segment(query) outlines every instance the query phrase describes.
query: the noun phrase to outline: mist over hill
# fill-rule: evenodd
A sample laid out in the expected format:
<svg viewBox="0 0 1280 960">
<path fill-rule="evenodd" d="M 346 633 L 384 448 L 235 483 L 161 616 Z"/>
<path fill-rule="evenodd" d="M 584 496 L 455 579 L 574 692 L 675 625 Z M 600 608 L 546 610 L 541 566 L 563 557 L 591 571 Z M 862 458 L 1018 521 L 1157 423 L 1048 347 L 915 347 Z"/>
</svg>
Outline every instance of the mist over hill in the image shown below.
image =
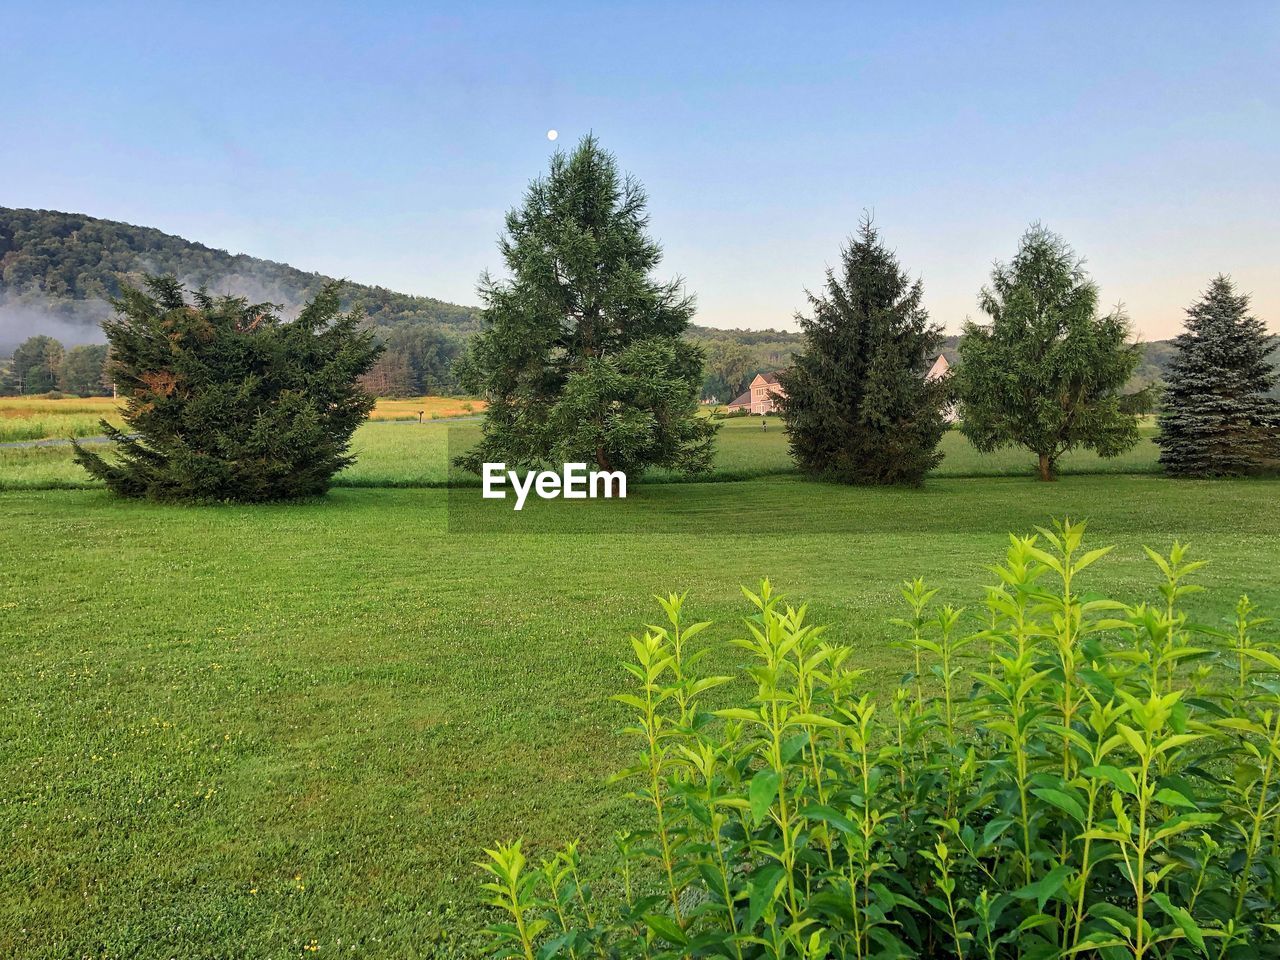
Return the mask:
<svg viewBox="0 0 1280 960">
<path fill-rule="evenodd" d="M 118 296 L 122 283 L 140 283 L 145 274 L 172 274 L 192 288 L 206 287 L 212 294 L 232 293 L 256 302 L 279 303 L 285 316 L 291 316 L 331 278 L 281 263 L 217 249 L 154 229 L 72 213 L 0 207 L 0 352 L 7 352 L 18 342 L 33 334 L 48 334 L 69 344 L 104 341 L 97 325 L 112 312 L 107 298 Z M 426 325 L 463 338 L 479 328 L 478 309 L 348 281 L 345 294 L 346 306 L 360 305 L 372 326 L 386 328 Z"/>
</svg>

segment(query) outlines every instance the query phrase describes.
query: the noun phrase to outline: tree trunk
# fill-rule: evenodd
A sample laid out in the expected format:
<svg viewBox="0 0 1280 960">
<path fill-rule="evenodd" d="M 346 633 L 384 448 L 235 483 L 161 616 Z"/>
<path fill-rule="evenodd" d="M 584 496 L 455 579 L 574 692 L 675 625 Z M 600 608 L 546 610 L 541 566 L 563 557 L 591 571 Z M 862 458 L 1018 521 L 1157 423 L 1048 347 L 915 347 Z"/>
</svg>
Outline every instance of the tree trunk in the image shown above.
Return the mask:
<svg viewBox="0 0 1280 960">
<path fill-rule="evenodd" d="M 612 471 L 612 467 L 604 448 L 603 445 L 597 445 L 595 457 L 597 466 L 603 471 Z"/>
<path fill-rule="evenodd" d="M 1039 456 L 1039 472 L 1041 481 L 1051 481 L 1056 480 L 1055 470 L 1056 464 L 1049 454 L 1041 453 Z"/>
</svg>

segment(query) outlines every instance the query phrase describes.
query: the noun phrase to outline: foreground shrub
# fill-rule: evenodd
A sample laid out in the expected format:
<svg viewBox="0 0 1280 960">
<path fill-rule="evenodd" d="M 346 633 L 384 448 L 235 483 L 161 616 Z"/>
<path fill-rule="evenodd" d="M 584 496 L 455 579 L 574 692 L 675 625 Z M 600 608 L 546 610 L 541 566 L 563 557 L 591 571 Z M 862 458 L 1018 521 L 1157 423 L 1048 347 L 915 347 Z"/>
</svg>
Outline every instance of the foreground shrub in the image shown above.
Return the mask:
<svg viewBox="0 0 1280 960">
<path fill-rule="evenodd" d="M 583 881 L 576 844 L 531 868 L 519 841 L 488 851 L 489 902 L 505 915 L 492 929 L 498 957 L 1002 957 L 1240 957 L 1274 955 L 1280 942 L 1280 658 L 1256 636 L 1263 621 L 1242 596 L 1232 625 L 1222 631 L 1192 622 L 1183 609 L 1198 562 L 1176 543 L 1167 557 L 1148 551 L 1160 575 L 1158 602 L 1132 605 L 1083 593 L 1081 575 L 1110 549 L 1084 550 L 1084 526 L 1066 523 L 1031 537 L 1014 537 L 976 613 L 936 604 L 934 592 L 918 580 L 903 586 L 907 614 L 896 623 L 914 667 L 898 690 L 879 704 L 868 693 L 854 653 L 809 622 L 806 608 L 784 604 L 767 581 L 747 596 L 754 610 L 741 640 L 755 694 L 739 706 L 712 710 L 708 694 L 731 678 L 701 674 L 703 623 L 687 623 L 681 595 L 662 600 L 668 623 L 633 639 L 635 690 L 617 697 L 634 716 L 625 733 L 638 743 L 636 765 L 620 774 L 652 816 L 649 830 L 618 836 L 621 902 L 606 902 Z"/>
<path fill-rule="evenodd" d="M 182 285 L 172 278 L 151 278 L 146 291 L 126 287 L 116 305 L 117 317 L 102 324 L 111 346 L 112 372 L 125 403 L 123 431 L 104 421 L 101 426 L 115 444 L 115 460 L 108 460 L 76 444 L 76 460 L 118 494 L 149 499 L 263 501 L 305 497 L 325 492 L 334 474 L 353 461 L 347 454 L 350 437 L 375 404 L 357 383 L 381 351 L 370 332 L 359 330 L 359 314 L 339 312 L 339 284 L 327 284 L 293 322 L 282 322 L 270 304 L 251 304 L 238 297 L 211 297 L 199 290 L 188 304 Z"/>
</svg>

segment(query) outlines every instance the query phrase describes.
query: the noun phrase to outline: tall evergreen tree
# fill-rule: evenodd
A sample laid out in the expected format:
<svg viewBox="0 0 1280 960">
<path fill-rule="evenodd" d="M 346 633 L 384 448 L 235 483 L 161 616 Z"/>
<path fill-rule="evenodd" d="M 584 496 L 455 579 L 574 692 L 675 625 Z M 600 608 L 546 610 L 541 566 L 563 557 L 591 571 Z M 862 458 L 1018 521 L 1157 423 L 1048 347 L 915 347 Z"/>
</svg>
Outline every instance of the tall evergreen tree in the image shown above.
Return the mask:
<svg viewBox="0 0 1280 960">
<path fill-rule="evenodd" d="M 189 303 L 182 285 L 172 278 L 151 278 L 145 290 L 126 287 L 114 304 L 118 315 L 102 325 L 110 343 L 112 372 L 125 403 L 123 431 L 103 421 L 103 428 L 115 443 L 115 458 L 107 459 L 76 444 L 76 460 L 120 495 L 165 500 L 230 500 L 247 502 L 288 499 L 324 493 L 334 473 L 353 461 L 347 452 L 351 435 L 372 409 L 373 401 L 356 383 L 379 355 L 371 332 L 359 330 L 360 314 L 339 312 L 339 283 L 328 283 L 293 322 L 284 322 L 272 312 L 273 306 L 196 292 Z"/>
<path fill-rule="evenodd" d="M 500 248 L 511 276 L 509 280 L 481 279 L 484 326 L 461 365 L 463 385 L 488 400 L 481 443 L 458 462 L 475 471 L 482 462 L 499 462 L 530 467 L 558 462 L 588 462 L 603 468 L 638 473 L 654 465 L 692 473 L 709 468 L 715 427 L 695 414 L 702 381 L 702 352 L 681 338 L 694 308 L 679 279 L 661 283 L 650 276 L 661 260 L 661 246 L 647 235 L 646 193 L 633 177 L 620 177 L 615 158 L 588 135 L 569 156 L 557 150 L 546 177 L 533 180 L 520 207 L 509 212 Z"/>
<path fill-rule="evenodd" d="M 935 359 L 941 336 L 922 305 L 922 282 L 909 278 L 892 252 L 884 246 L 869 216 L 862 221 L 857 235 L 842 250 L 840 272 L 828 269 L 823 293 L 809 295 L 813 317 L 799 316 L 805 345 L 779 380 L 787 395 L 779 400 L 793 457 L 804 473 L 845 483 L 872 484 L 917 483 L 942 459 L 937 447 L 946 428 L 944 414 L 947 386 L 943 380 L 927 381 L 924 376 Z"/>
<path fill-rule="evenodd" d="M 1268 359 L 1276 348 L 1261 320 L 1249 314 L 1249 295 L 1237 292 L 1229 276 L 1218 275 L 1201 298 L 1187 310 L 1186 331 L 1174 339 L 1175 353 L 1170 362 L 1159 425 L 1160 462 L 1170 474 L 1185 476 L 1232 476 L 1280 467 L 1280 401 L 1270 396 L 1280 375 Z"/>
<path fill-rule="evenodd" d="M 1140 346 L 1130 343 L 1130 323 L 1120 307 L 1105 316 L 1098 313 L 1098 290 L 1076 255 L 1062 238 L 1036 223 L 1024 234 L 1012 262 L 994 267 L 991 285 L 982 289 L 978 303 L 992 321 L 986 326 L 967 321 L 961 341 L 958 380 L 963 432 L 982 452 L 1021 445 L 1037 456 L 1040 479 L 1055 480 L 1059 457 L 1078 447 L 1092 448 L 1102 457 L 1113 457 L 1132 448 L 1139 438 L 1134 410 L 1141 407 L 1141 394 L 1122 396 L 1120 392 L 1141 360 Z"/>
</svg>

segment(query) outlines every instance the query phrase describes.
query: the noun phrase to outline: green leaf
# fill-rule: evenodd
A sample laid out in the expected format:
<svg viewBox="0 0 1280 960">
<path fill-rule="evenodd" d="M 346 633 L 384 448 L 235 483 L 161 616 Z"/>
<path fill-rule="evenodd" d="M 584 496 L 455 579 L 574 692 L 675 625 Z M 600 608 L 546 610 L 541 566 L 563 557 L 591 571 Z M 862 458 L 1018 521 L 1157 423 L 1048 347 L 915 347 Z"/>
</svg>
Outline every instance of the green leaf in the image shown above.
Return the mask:
<svg viewBox="0 0 1280 960">
<path fill-rule="evenodd" d="M 1127 742 L 1132 750 L 1140 757 L 1146 756 L 1147 746 L 1137 731 L 1128 725 L 1121 723 L 1116 724 L 1117 729 Z"/>
<path fill-rule="evenodd" d="M 760 770 L 752 779 L 749 790 L 749 799 L 753 819 L 756 823 L 760 823 L 777 797 L 780 778 L 778 774 L 771 770 Z"/>
<path fill-rule="evenodd" d="M 1100 765 L 1084 768 L 1081 773 L 1091 777 L 1100 777 L 1107 780 L 1118 790 L 1131 796 L 1136 796 L 1137 792 L 1136 782 L 1129 771 L 1110 765 Z"/>
<path fill-rule="evenodd" d="M 1198 806 L 1183 794 L 1170 788 L 1162 788 L 1155 795 L 1154 799 L 1158 802 L 1171 806 L 1193 810 L 1197 810 Z"/>
<path fill-rule="evenodd" d="M 810 739 L 808 732 L 802 732 L 794 735 L 783 742 L 781 752 L 781 757 L 783 764 L 790 764 L 803 748 L 809 743 Z"/>
<path fill-rule="evenodd" d="M 1242 717 L 1225 717 L 1215 722 L 1219 726 L 1244 733 L 1252 734 L 1263 737 L 1267 736 L 1267 730 L 1260 724 Z"/>
<path fill-rule="evenodd" d="M 572 931 L 567 931 L 543 943 L 538 950 L 537 956 L 538 960 L 554 960 L 562 955 L 561 951 L 575 939 L 576 933 Z"/>
<path fill-rule="evenodd" d="M 746 930 L 754 930 L 760 919 L 775 896 L 783 877 L 783 870 L 780 864 L 772 864 L 761 868 L 753 874 L 749 894 L 749 909 Z"/>
<path fill-rule="evenodd" d="M 1280 671 L 1280 657 L 1267 651 L 1252 647 L 1247 647 L 1242 651 L 1245 655 L 1257 660 L 1276 671 Z"/>
<path fill-rule="evenodd" d="M 1084 808 L 1078 800 L 1070 794 L 1060 790 L 1049 788 L 1032 789 L 1032 794 L 1062 810 L 1075 819 L 1078 823 L 1083 824 L 1086 819 L 1086 813 Z"/>
<path fill-rule="evenodd" d="M 737 720 L 751 722 L 761 722 L 761 717 L 758 712 L 739 708 L 729 708 L 715 711 L 716 716 L 724 719 Z"/>
<path fill-rule="evenodd" d="M 1119 906 L 1103 901 L 1099 901 L 1091 905 L 1088 909 L 1088 913 L 1105 921 L 1114 929 L 1130 937 L 1134 936 L 1137 930 L 1137 920 L 1135 916 Z"/>
<path fill-rule="evenodd" d="M 1075 562 L 1074 568 L 1077 573 L 1111 552 L 1115 547 L 1109 546 L 1090 551 L 1086 553 Z"/>
<path fill-rule="evenodd" d="M 812 713 L 795 714 L 788 718 L 788 725 L 805 725 L 837 728 L 843 726 L 840 722 L 828 717 Z"/>
<path fill-rule="evenodd" d="M 1153 842 L 1159 842 L 1170 837 L 1175 836 L 1193 828 L 1216 822 L 1220 818 L 1217 813 L 1197 812 L 1177 815 L 1166 822 L 1163 826 L 1154 833 L 1152 837 Z"/>
<path fill-rule="evenodd" d="M 1203 734 L 1175 734 L 1165 738 L 1156 745 L 1153 753 L 1157 756 L 1170 750 L 1178 748 L 1203 738 Z"/>
<path fill-rule="evenodd" d="M 663 915 L 651 914 L 646 914 L 642 917 L 645 923 L 654 933 L 673 944 L 683 946 L 689 942 L 688 938 L 672 918 Z"/>
<path fill-rule="evenodd" d="M 801 810 L 801 816 L 811 820 L 815 820 L 827 823 L 847 834 L 853 834 L 857 832 L 856 826 L 847 818 L 828 806 L 818 805 L 811 805 Z"/>
<path fill-rule="evenodd" d="M 983 848 L 991 846 L 1014 822 L 1013 818 L 1009 817 L 996 817 L 989 821 L 984 829 L 983 833 L 982 844 Z"/>
<path fill-rule="evenodd" d="M 1159 892 L 1152 892 L 1151 898 L 1177 925 L 1188 939 L 1192 943 L 1203 953 L 1207 953 L 1203 932 L 1188 912 L 1184 908 L 1174 905 L 1166 894 Z"/>
<path fill-rule="evenodd" d="M 1057 867 L 1038 880 L 1026 885 L 1013 893 L 1018 899 L 1036 899 L 1039 910 L 1043 911 L 1045 903 L 1062 889 L 1068 876 L 1072 874 L 1073 868 L 1065 864 Z"/>
</svg>

